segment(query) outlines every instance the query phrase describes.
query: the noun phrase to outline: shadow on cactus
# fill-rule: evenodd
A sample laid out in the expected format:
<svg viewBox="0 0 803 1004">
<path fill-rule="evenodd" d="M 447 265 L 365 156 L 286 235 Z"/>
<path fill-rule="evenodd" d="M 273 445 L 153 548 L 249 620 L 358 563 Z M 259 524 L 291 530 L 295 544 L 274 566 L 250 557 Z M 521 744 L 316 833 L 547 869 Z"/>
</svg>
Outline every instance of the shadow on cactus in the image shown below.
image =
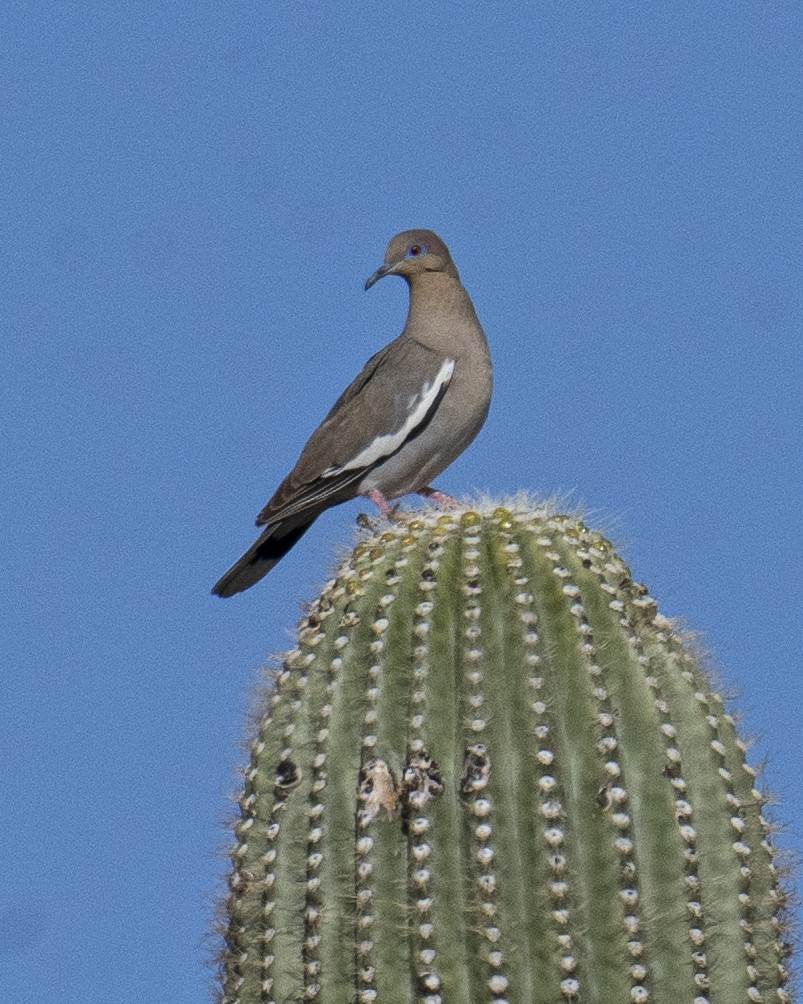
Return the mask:
<svg viewBox="0 0 803 1004">
<path fill-rule="evenodd" d="M 791 1001 L 785 981 L 784 901 L 760 793 L 732 718 L 682 638 L 604 538 L 576 519 L 526 505 L 447 512 L 430 509 L 409 513 L 365 536 L 300 622 L 297 642 L 262 695 L 240 803 L 225 912 L 220 1001 L 230 1004 L 302 1002 L 375 1004 L 625 1004 L 741 1004 Z"/>
</svg>

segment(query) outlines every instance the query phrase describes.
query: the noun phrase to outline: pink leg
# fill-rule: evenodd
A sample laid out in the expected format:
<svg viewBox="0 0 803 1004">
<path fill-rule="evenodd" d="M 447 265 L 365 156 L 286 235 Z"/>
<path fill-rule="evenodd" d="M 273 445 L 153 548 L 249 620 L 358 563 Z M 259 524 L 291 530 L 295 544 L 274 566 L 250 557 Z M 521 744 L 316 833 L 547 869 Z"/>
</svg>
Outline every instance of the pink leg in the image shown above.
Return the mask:
<svg viewBox="0 0 803 1004">
<path fill-rule="evenodd" d="M 449 508 L 457 508 L 461 506 L 460 502 L 451 496 L 432 487 L 427 487 L 416 493 L 420 495 L 432 500 L 437 504 Z"/>
<path fill-rule="evenodd" d="M 381 492 L 375 489 L 368 492 L 367 497 L 376 504 L 380 511 L 380 516 L 387 518 L 389 515 L 391 508 L 389 502 Z"/>
</svg>

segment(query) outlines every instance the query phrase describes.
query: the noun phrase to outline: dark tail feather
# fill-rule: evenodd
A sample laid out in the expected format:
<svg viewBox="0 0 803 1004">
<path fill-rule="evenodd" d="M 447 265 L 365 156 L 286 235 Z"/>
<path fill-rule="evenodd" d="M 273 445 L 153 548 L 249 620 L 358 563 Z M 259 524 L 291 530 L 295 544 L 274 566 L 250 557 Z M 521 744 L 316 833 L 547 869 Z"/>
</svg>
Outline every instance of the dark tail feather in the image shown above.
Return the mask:
<svg viewBox="0 0 803 1004">
<path fill-rule="evenodd" d="M 276 534 L 277 528 L 268 528 L 219 580 L 212 589 L 212 593 L 221 597 L 229 597 L 247 589 L 263 578 L 294 545 L 314 522 L 314 517 L 309 522 L 293 528 L 280 536 Z"/>
</svg>

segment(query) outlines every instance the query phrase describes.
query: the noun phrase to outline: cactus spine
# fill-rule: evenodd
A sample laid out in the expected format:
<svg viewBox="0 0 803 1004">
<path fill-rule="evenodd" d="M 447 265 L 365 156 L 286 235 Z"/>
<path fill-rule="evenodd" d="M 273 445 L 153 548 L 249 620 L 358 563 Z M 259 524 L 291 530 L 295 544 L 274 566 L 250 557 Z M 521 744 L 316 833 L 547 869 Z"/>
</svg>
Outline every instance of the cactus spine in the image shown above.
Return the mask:
<svg viewBox="0 0 803 1004">
<path fill-rule="evenodd" d="M 363 539 L 301 621 L 296 648 L 287 653 L 261 708 L 235 829 L 220 1000 L 228 1004 L 283 1004 L 300 1001 L 370 1004 L 625 1004 L 743 1004 L 792 1000 L 784 985 L 781 895 L 754 771 L 720 698 L 644 587 L 638 585 L 606 539 L 577 520 L 524 507 L 459 513 L 418 512 Z"/>
</svg>

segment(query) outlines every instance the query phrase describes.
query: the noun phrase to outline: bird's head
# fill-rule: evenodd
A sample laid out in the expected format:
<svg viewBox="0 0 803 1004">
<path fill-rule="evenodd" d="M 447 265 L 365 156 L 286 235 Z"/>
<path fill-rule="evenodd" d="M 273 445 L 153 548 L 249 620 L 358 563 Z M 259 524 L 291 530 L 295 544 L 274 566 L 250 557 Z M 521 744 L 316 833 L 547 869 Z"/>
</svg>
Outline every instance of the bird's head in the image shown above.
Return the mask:
<svg viewBox="0 0 803 1004">
<path fill-rule="evenodd" d="M 425 229 L 411 229 L 395 235 L 388 244 L 383 264 L 367 280 L 365 286 L 366 290 L 386 275 L 398 275 L 410 282 L 415 276 L 428 272 L 444 272 L 457 277 L 457 272 L 446 245 L 433 231 Z"/>
</svg>

